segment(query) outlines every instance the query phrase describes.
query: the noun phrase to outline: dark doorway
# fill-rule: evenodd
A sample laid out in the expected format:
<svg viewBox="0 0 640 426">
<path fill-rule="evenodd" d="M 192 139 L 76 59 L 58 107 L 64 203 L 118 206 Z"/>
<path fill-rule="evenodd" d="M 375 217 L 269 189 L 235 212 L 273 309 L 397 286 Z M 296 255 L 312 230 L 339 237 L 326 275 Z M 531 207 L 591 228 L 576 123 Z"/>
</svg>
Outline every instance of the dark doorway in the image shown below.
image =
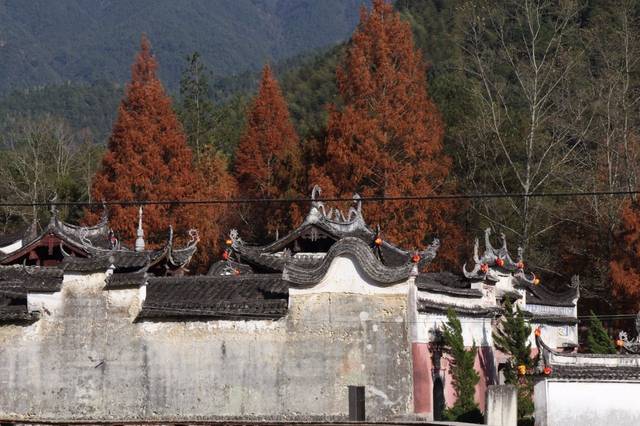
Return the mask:
<svg viewBox="0 0 640 426">
<path fill-rule="evenodd" d="M 436 377 L 434 381 L 433 390 L 433 406 L 434 420 L 443 420 L 443 413 L 445 409 L 445 405 L 444 386 L 441 377 Z"/>
<path fill-rule="evenodd" d="M 364 386 L 349 386 L 349 421 L 365 421 L 365 399 Z"/>
</svg>

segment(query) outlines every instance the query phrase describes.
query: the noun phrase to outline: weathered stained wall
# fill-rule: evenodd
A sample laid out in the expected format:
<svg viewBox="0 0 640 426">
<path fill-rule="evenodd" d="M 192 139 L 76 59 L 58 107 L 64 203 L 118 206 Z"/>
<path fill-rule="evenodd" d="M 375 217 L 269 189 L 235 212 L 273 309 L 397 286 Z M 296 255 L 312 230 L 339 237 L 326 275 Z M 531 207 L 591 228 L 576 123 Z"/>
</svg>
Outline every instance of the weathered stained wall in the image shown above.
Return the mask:
<svg viewBox="0 0 640 426">
<path fill-rule="evenodd" d="M 46 301 L 52 308 L 44 312 L 41 320 L 28 327 L 1 326 L 0 334 L 0 418 L 54 420 L 91 419 L 112 420 L 184 420 L 230 418 L 254 418 L 307 419 L 346 418 L 348 414 L 347 385 L 366 385 L 366 419 L 377 420 L 408 416 L 413 411 L 412 388 L 412 366 L 407 323 L 407 293 L 371 294 L 319 292 L 291 295 L 288 317 L 275 321 L 237 321 L 133 323 L 141 303 L 139 290 L 103 291 L 105 274 L 88 276 L 66 276 L 58 302 Z"/>
</svg>

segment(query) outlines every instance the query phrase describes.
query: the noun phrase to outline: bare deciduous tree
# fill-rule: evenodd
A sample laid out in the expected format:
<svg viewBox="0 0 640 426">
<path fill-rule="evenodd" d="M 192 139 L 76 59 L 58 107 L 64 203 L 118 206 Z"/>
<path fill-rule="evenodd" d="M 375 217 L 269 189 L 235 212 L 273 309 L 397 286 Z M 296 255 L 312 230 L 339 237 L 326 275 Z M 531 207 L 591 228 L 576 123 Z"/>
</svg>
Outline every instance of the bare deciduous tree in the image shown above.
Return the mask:
<svg viewBox="0 0 640 426">
<path fill-rule="evenodd" d="M 479 215 L 492 226 L 512 232 L 524 248 L 535 245 L 537 239 L 565 220 L 554 213 L 553 206 L 548 200 L 526 196 L 560 187 L 571 177 L 574 158 L 581 149 L 590 122 L 586 105 L 573 95 L 576 87 L 572 82 L 573 76 L 581 63 L 582 53 L 573 47 L 570 38 L 576 30 L 575 21 L 578 9 L 575 3 L 537 0 L 515 0 L 496 2 L 477 2 L 467 8 L 466 34 L 463 46 L 466 57 L 465 69 L 480 114 L 471 122 L 468 134 L 474 137 L 464 141 L 464 151 L 468 157 L 471 186 L 481 192 L 518 193 L 525 196 L 504 199 L 483 199 L 473 204 Z"/>
</svg>

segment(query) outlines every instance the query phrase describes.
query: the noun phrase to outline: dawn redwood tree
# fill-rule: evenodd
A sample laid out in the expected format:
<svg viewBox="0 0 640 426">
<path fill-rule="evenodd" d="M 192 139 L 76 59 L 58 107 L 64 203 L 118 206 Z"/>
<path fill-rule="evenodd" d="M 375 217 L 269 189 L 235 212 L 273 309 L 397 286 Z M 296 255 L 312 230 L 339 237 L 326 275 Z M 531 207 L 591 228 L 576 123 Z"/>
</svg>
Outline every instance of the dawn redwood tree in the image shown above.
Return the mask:
<svg viewBox="0 0 640 426">
<path fill-rule="evenodd" d="M 610 263 L 610 273 L 612 284 L 613 295 L 615 296 L 626 304 L 625 308 L 636 310 L 640 309 L 640 205 L 635 201 L 628 201 L 623 208 L 620 227 L 616 240 L 616 246 L 614 250 L 614 256 Z"/>
<path fill-rule="evenodd" d="M 237 148 L 235 158 L 235 175 L 237 179 L 240 193 L 243 197 L 260 198 L 286 198 L 299 196 L 302 173 L 301 151 L 299 138 L 292 123 L 286 102 L 270 68 L 267 64 L 263 70 L 259 90 L 248 110 L 245 132 Z M 245 221 L 251 228 L 254 238 L 263 238 L 268 234 L 272 236 L 279 232 L 288 231 L 299 218 L 298 208 L 294 205 L 267 204 L 263 205 L 252 205 L 243 212 Z"/>
<path fill-rule="evenodd" d="M 171 102 L 156 74 L 157 63 L 151 52 L 151 47 L 147 38 L 143 36 L 140 49 L 132 67 L 132 77 L 118 110 L 118 115 L 108 142 L 108 148 L 103 158 L 101 170 L 95 176 L 92 187 L 92 198 L 97 201 L 174 200 L 197 199 L 216 195 L 211 187 L 232 186 L 222 164 L 217 160 L 202 168 L 208 170 L 206 176 L 192 164 L 192 153 L 188 146 L 182 128 L 172 107 Z M 202 214 L 201 206 L 177 205 L 147 205 L 144 210 L 145 238 L 150 247 L 165 243 L 170 224 L 174 227 L 176 238 L 183 238 L 191 228 L 198 229 L 204 243 L 199 246 L 199 253 L 211 252 L 214 241 L 222 238 L 216 232 L 212 234 L 211 221 L 217 221 L 219 216 L 207 209 L 207 214 Z M 122 240 L 134 241 L 137 222 L 137 207 L 109 206 L 110 225 Z M 99 213 L 88 211 L 86 221 L 95 221 Z M 211 172 L 211 167 L 218 167 L 219 176 Z"/>
<path fill-rule="evenodd" d="M 403 22 L 391 4 L 383 0 L 374 0 L 371 12 L 362 8 L 360 23 L 353 35 L 342 64 L 337 71 L 337 79 L 343 107 L 331 106 L 329 112 L 326 146 L 326 161 L 323 167 L 313 168 L 309 179 L 327 187 L 326 194 L 347 197 L 356 192 L 363 196 L 391 197 L 433 194 L 449 189 L 446 182 L 452 162 L 443 152 L 443 123 L 439 112 L 427 93 L 426 68 L 421 55 L 414 45 L 411 29 L 408 23 Z M 424 246 L 434 236 L 442 238 L 442 246 L 439 257 L 447 262 L 456 260 L 456 251 L 460 248 L 461 230 L 452 220 L 457 207 L 449 202 L 437 201 L 398 201 L 365 204 L 366 219 L 371 224 L 380 224 L 388 237 L 396 243 L 410 247 Z"/>
</svg>

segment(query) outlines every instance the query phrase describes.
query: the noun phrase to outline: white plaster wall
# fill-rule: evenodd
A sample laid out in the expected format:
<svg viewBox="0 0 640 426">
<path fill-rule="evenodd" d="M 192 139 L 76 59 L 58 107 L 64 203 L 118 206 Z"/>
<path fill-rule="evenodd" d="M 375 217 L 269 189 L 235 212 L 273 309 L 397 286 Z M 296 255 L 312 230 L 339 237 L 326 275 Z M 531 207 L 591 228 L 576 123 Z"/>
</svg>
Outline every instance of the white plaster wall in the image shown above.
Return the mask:
<svg viewBox="0 0 640 426">
<path fill-rule="evenodd" d="M 536 406 L 535 418 L 537 426 L 565 426 L 570 425 L 593 426 L 606 426 L 612 425 L 621 426 L 640 425 L 640 406 L 638 402 L 640 395 L 640 382 L 562 382 L 545 380 L 536 384 L 534 393 Z"/>
<path fill-rule="evenodd" d="M 364 274 L 351 256 L 346 255 L 336 257 L 332 262 L 327 272 L 321 281 L 316 285 L 310 288 L 304 289 L 290 289 L 289 293 L 293 296 L 295 295 L 325 293 L 358 294 L 374 295 L 375 294 L 408 294 L 409 280 L 404 282 L 387 286 L 381 286 L 370 280 Z"/>
<path fill-rule="evenodd" d="M 487 318 L 470 317 L 459 315 L 459 319 L 461 322 L 465 346 L 471 347 L 475 341 L 476 346 L 493 346 L 491 319 Z M 417 319 L 418 325 L 417 329 L 418 333 L 415 341 L 420 342 L 432 342 L 435 330 L 442 330 L 443 326 L 447 321 L 446 314 L 441 314 L 429 313 L 425 314 L 419 313 Z"/>
<path fill-rule="evenodd" d="M 541 331 L 541 338 L 545 344 L 554 349 L 569 346 L 577 346 L 578 342 L 578 338 L 577 325 L 558 325 L 542 324 L 534 322 L 531 322 L 532 333 L 529 337 L 529 342 L 532 348 L 536 348 L 535 333 L 536 328 L 540 327 Z"/>
</svg>

